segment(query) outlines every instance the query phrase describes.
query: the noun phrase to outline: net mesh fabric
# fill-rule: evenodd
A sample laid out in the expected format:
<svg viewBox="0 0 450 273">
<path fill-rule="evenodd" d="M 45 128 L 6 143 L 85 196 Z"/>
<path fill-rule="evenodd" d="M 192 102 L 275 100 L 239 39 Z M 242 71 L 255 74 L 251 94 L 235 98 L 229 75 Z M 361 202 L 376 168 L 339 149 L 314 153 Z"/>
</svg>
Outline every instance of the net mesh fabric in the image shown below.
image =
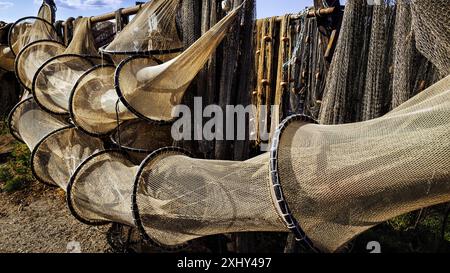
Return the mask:
<svg viewBox="0 0 450 273">
<path fill-rule="evenodd" d="M 104 50 L 105 53 L 116 54 L 136 54 L 149 52 L 156 53 L 159 51 L 182 49 L 182 44 L 178 36 L 176 25 L 176 15 L 180 0 L 154 0 L 145 4 L 133 19 L 116 37 Z"/>
<path fill-rule="evenodd" d="M 118 88 L 121 94 L 121 99 L 126 102 L 127 107 L 144 118 L 157 121 L 168 121 L 172 120 L 172 108 L 180 103 L 186 90 L 191 82 L 206 63 L 214 51 L 223 39 L 234 21 L 239 14 L 242 5 L 231 12 L 218 23 L 209 30 L 191 46 L 186 50 L 175 58 L 160 65 L 154 65 L 153 58 L 131 58 L 124 62 L 118 67 L 117 78 L 117 82 Z M 150 65 L 145 63 L 150 61 Z"/>
<path fill-rule="evenodd" d="M 80 163 L 93 154 L 103 149 L 103 143 L 100 139 L 92 137 L 73 127 L 59 130 L 49 135 L 33 150 L 32 159 L 32 166 L 35 176 L 42 182 L 59 186 L 61 189 L 66 190 L 70 178 Z"/>
<path fill-rule="evenodd" d="M 46 63 L 43 67 L 41 67 L 35 77 L 33 87 L 33 93 L 35 98 L 43 108 L 53 113 L 60 114 L 64 114 L 68 113 L 69 102 L 70 94 L 78 79 L 88 70 L 94 66 L 90 59 L 74 55 L 61 55 L 56 58 L 53 58 Z"/>
<path fill-rule="evenodd" d="M 84 75 L 80 77 L 71 95 L 70 102 L 70 114 L 74 123 L 83 130 L 94 135 L 104 135 L 109 133 L 117 127 L 118 121 L 117 116 L 120 122 L 137 118 L 120 102 L 114 86 L 114 80 L 115 66 L 98 66 L 87 71 Z"/>
<path fill-rule="evenodd" d="M 68 203 L 75 215 L 86 223 L 91 224 L 102 224 L 106 222 L 116 222 L 131 226 L 134 226 L 131 208 L 131 198 L 133 186 L 133 179 L 138 171 L 138 167 L 128 160 L 126 155 L 122 152 L 116 151 L 110 151 L 102 153 L 96 154 L 81 164 L 72 178 L 68 190 Z"/>
<path fill-rule="evenodd" d="M 28 90 L 32 90 L 32 85 L 34 77 L 39 68 L 48 60 L 53 57 L 62 54 L 66 49 L 64 45 L 58 42 L 52 41 L 40 41 L 30 44 L 20 52 L 16 59 L 16 74 L 23 87 Z"/>
<path fill-rule="evenodd" d="M 95 47 L 95 42 L 91 30 L 90 18 L 81 18 L 76 20 L 75 25 L 74 37 L 71 42 L 62 55 L 57 56 L 50 59 L 41 66 L 34 77 L 33 86 L 32 90 L 36 100 L 41 106 L 52 113 L 61 114 L 68 114 L 69 102 L 70 95 L 75 84 L 81 75 L 94 66 L 94 63 L 101 63 L 102 61 L 99 56 Z"/>
<path fill-rule="evenodd" d="M 281 135 L 278 151 L 278 168 L 280 180 L 287 203 L 303 229 L 318 247 L 327 251 L 334 251 L 362 232 L 380 223 L 405 213 L 425 207 L 450 201 L 450 183 L 449 164 L 450 146 L 447 140 L 450 135 L 449 125 L 450 119 L 450 76 L 412 99 L 394 111 L 380 118 L 365 122 L 335 126 L 316 125 L 297 122 L 290 124 Z"/>
<path fill-rule="evenodd" d="M 349 0 L 346 4 L 344 16 L 338 42 L 328 75 L 320 112 L 319 119 L 322 124 L 338 124 L 373 119 L 381 116 L 410 98 L 447 74 L 439 75 L 435 65 L 439 66 L 438 62 L 431 57 L 427 57 L 427 51 L 416 45 L 421 43 L 420 32 L 435 24 L 436 16 L 430 14 L 432 9 L 423 10 L 420 16 L 413 12 L 415 6 L 426 5 L 430 7 L 437 3 L 432 0 L 417 1 L 397 0 L 382 0 L 379 5 L 368 5 L 367 1 Z M 436 51 L 446 50 L 449 46 L 441 41 L 450 37 L 447 30 L 440 28 L 440 33 L 430 31 L 427 35 L 436 36 Z M 420 31 L 414 22 L 422 16 L 430 16 L 435 19 L 421 22 L 423 27 Z M 449 1 L 439 1 L 443 10 L 443 18 L 448 17 Z M 445 60 L 444 54 L 435 54 L 433 56 Z M 432 41 L 431 36 L 426 44 Z"/>
<path fill-rule="evenodd" d="M 68 124 L 63 118 L 52 115 L 40 109 L 40 108 L 36 103 L 33 98 L 28 98 L 17 105 L 12 111 L 9 118 L 10 132 L 18 139 L 26 143 L 30 150 L 33 150 L 37 143 L 48 134 L 56 130 L 67 126 Z"/>
<path fill-rule="evenodd" d="M 138 213 L 137 220 L 141 222 L 144 233 L 154 241 L 164 246 L 176 246 L 196 238 L 209 235 L 224 233 L 250 231 L 286 231 L 271 203 L 268 187 L 268 154 L 243 162 L 202 160 L 190 158 L 175 151 L 166 150 L 155 156 L 150 156 L 142 166 L 135 185 L 135 200 Z"/>
<path fill-rule="evenodd" d="M 25 47 L 29 44 L 36 41 L 45 40 L 53 40 L 58 41 L 59 39 L 56 30 L 50 22 L 44 18 L 40 17 L 24 17 L 26 18 L 19 19 L 13 26 L 10 31 L 9 36 L 9 42 L 10 48 L 14 55 L 16 55 Z"/>
<path fill-rule="evenodd" d="M 143 161 L 147 155 L 161 148 L 165 147 L 172 146 L 173 142 L 171 134 L 171 125 L 158 125 L 140 120 L 133 120 L 122 123 L 117 130 L 112 136 L 112 141 L 117 147 L 125 150 L 133 158 L 135 162 L 139 163 Z"/>
<path fill-rule="evenodd" d="M 412 0 L 411 5 L 413 18 L 412 23 L 416 39 L 416 45 L 419 51 L 437 67 L 441 75 L 442 76 L 450 74 L 450 30 L 448 26 L 450 26 L 450 3 L 446 0 Z"/>
</svg>

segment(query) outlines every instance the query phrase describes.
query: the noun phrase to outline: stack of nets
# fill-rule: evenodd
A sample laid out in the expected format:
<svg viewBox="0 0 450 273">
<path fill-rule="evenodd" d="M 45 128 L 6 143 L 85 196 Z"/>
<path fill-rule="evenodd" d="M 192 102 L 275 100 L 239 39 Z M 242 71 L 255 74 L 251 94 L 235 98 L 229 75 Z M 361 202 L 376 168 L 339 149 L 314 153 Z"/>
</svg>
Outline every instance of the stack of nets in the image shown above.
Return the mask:
<svg viewBox="0 0 450 273">
<path fill-rule="evenodd" d="M 173 121 L 172 113 L 172 109 L 181 103 L 184 95 L 187 89 L 195 77 L 204 66 L 226 35 L 235 21 L 239 17 L 243 4 L 232 11 L 204 34 L 193 44 L 178 56 L 170 60 L 159 65 L 155 65 L 155 61 L 153 57 L 133 57 L 124 61 L 119 65 L 115 76 L 117 91 L 122 103 L 132 112 L 139 117 L 150 121 L 163 122 L 168 122 Z"/>
<path fill-rule="evenodd" d="M 214 161 L 190 158 L 186 153 L 175 148 L 168 148 L 155 152 L 144 161 L 137 172 L 133 197 L 133 214 L 137 225 L 146 238 L 162 246 L 175 247 L 192 239 L 213 234 L 249 231 L 293 231 L 298 240 L 317 250 L 335 251 L 360 233 L 378 224 L 394 217 L 416 209 L 450 201 L 450 175 L 448 171 L 450 147 L 448 140 L 450 135 L 449 122 L 450 100 L 450 75 L 386 116 L 369 121 L 338 126 L 317 125 L 304 116 L 294 116 L 283 122 L 275 132 L 271 152 L 244 162 Z"/>
<path fill-rule="evenodd" d="M 448 19 L 450 15 L 450 9 L 449 2 L 444 0 L 411 0 L 382 0 L 379 5 L 368 5 L 367 1 L 349 0 L 347 3 L 337 48 L 327 77 L 325 92 L 319 117 L 321 123 L 328 124 L 348 123 L 353 121 L 368 120 L 381 116 L 402 103 L 449 73 L 448 67 L 450 52 L 448 39 L 450 35 L 448 28 Z M 440 12 L 436 17 L 436 10 Z"/>
<path fill-rule="evenodd" d="M 75 27 L 73 39 L 67 48 L 62 53 L 45 60 L 33 76 L 32 88 L 32 92 L 37 102 L 46 110 L 52 113 L 59 114 L 69 114 L 69 99 L 72 91 L 77 81 L 83 73 L 95 66 L 104 62 L 100 57 L 95 46 L 94 38 L 91 31 L 91 24 L 89 18 L 80 18 L 75 21 Z M 41 44 L 36 44 L 26 53 L 22 53 L 23 58 L 18 69 L 26 69 L 32 62 L 26 62 L 27 57 L 41 51 Z M 40 62 L 43 60 L 35 60 L 35 62 Z"/>
</svg>

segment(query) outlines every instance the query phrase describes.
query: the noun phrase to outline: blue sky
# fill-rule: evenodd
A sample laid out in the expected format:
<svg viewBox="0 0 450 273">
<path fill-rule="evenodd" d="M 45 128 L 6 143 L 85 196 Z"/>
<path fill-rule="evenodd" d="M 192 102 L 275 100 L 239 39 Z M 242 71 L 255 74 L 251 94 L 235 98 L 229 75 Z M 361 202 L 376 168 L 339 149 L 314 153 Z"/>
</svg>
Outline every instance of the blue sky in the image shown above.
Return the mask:
<svg viewBox="0 0 450 273">
<path fill-rule="evenodd" d="M 134 5 L 135 1 L 125 0 L 56 0 L 58 6 L 57 17 L 59 19 L 65 19 L 69 17 L 84 16 L 90 16 L 97 15 L 115 10 L 120 7 L 125 7 Z M 288 13 L 295 13 L 300 11 L 307 6 L 311 6 L 314 0 L 257 0 L 258 16 L 260 18 L 276 15 L 282 15 Z M 27 16 L 35 16 L 42 0 L 0 0 L 0 21 L 13 22 L 19 18 Z"/>
</svg>

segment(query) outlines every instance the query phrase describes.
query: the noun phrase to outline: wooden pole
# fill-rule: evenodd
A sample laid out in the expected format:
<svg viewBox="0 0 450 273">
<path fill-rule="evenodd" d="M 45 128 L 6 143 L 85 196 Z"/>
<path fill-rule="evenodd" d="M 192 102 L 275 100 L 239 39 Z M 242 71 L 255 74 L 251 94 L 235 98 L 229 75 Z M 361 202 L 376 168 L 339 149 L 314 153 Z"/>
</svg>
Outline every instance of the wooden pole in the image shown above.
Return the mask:
<svg viewBox="0 0 450 273">
<path fill-rule="evenodd" d="M 309 11 L 307 17 L 315 17 L 319 16 L 320 17 L 324 17 L 334 13 L 335 11 L 335 7 L 330 7 L 332 8 L 326 8 L 315 10 L 313 9 Z M 116 12 L 111 12 L 102 15 L 96 16 L 91 17 L 91 19 L 92 23 L 96 23 L 115 19 L 116 17 Z M 142 8 L 143 4 L 142 4 L 131 7 L 125 8 L 124 8 L 121 13 L 123 16 L 127 16 L 134 15 Z M 302 16 L 300 15 L 295 14 L 291 16 L 291 20 L 297 20 Z M 283 17 L 282 18 L 281 16 L 277 18 L 277 21 L 281 21 Z"/>
</svg>

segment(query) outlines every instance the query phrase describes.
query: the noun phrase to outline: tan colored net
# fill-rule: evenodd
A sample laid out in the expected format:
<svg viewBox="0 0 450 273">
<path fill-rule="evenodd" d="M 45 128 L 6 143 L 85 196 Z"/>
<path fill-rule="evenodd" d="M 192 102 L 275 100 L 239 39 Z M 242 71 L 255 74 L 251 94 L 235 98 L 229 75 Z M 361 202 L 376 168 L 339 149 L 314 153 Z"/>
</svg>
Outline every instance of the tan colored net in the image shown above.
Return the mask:
<svg viewBox="0 0 450 273">
<path fill-rule="evenodd" d="M 114 79 L 115 67 L 110 64 L 105 66 L 97 66 L 87 71 L 78 80 L 71 95 L 69 110 L 72 120 L 79 128 L 88 133 L 96 136 L 105 135 L 113 131 L 119 123 L 128 120 L 138 118 L 130 112 L 119 100 L 114 85 Z"/>
<path fill-rule="evenodd" d="M 168 247 L 174 247 L 196 238 L 209 235 L 234 232 L 255 231 L 287 231 L 271 203 L 268 187 L 269 163 L 268 153 L 244 162 L 201 160 L 188 157 L 175 148 L 168 148 L 156 152 L 147 158 L 142 164 L 136 179 L 134 198 L 134 216 L 138 226 L 145 237 L 160 245 Z"/>
<path fill-rule="evenodd" d="M 38 41 L 30 44 L 23 49 L 16 58 L 15 69 L 17 77 L 24 88 L 28 90 L 32 90 L 32 85 L 34 77 L 39 68 L 48 60 L 53 57 L 59 55 L 63 54 L 66 48 L 62 43 L 54 41 Z"/>
<path fill-rule="evenodd" d="M 274 198 L 289 226 L 295 231 L 296 219 L 317 248 L 328 251 L 334 251 L 362 232 L 380 223 L 405 213 L 425 207 L 450 201 L 450 176 L 449 172 L 450 138 L 450 75 L 448 77 L 428 89 L 384 117 L 365 122 L 336 126 L 330 126 L 307 124 L 301 120 L 292 119 L 284 123 L 275 137 L 271 158 L 271 169 L 276 175 L 271 176 L 275 191 Z M 291 216 L 283 202 L 277 203 L 283 199 L 278 190 L 281 186 Z"/>
<path fill-rule="evenodd" d="M 131 120 L 121 124 L 116 131 L 111 137 L 112 142 L 119 148 L 127 152 L 136 164 L 140 164 L 149 154 L 161 148 L 165 147 L 172 146 L 173 142 L 171 133 L 172 125 L 159 125 L 140 120 Z"/>
<path fill-rule="evenodd" d="M 9 46 L 11 51 L 14 55 L 18 55 L 21 50 L 29 44 L 36 41 L 45 40 L 53 40 L 58 41 L 59 39 L 56 30 L 52 24 L 54 19 L 53 12 L 52 8 L 47 4 L 43 3 L 38 13 L 38 17 L 26 17 L 22 18 L 15 22 L 10 30 L 9 35 Z"/>
<path fill-rule="evenodd" d="M 180 0 L 154 0 L 146 3 L 134 18 L 116 37 L 113 42 L 106 47 L 102 52 L 115 55 L 122 55 L 147 54 L 158 55 L 182 50 L 182 44 L 179 38 L 176 26 L 176 20 L 177 10 Z"/>
<path fill-rule="evenodd" d="M 92 137 L 73 127 L 66 127 L 50 134 L 43 139 L 34 149 L 32 153 L 32 159 L 31 164 L 34 174 L 39 181 L 47 184 L 59 186 L 61 189 L 66 190 L 70 178 L 80 163 L 93 154 L 104 149 L 102 140 Z"/>
<path fill-rule="evenodd" d="M 36 103 L 33 98 L 27 98 L 16 105 L 9 115 L 8 122 L 11 134 L 17 139 L 27 144 L 30 150 L 34 149 L 40 140 L 52 132 L 68 125 L 68 122 L 61 117 L 52 115 L 42 110 Z"/>
<path fill-rule="evenodd" d="M 133 179 L 138 171 L 138 167 L 129 161 L 125 153 L 118 151 L 106 151 L 95 154 L 81 164 L 71 178 L 67 193 L 67 201 L 73 215 L 79 220 L 90 225 L 99 225 L 114 222 L 120 223 L 131 226 L 134 226 L 131 208 L 131 198 L 133 186 Z"/>
<path fill-rule="evenodd" d="M 80 76 L 95 65 L 103 62 L 96 50 L 93 36 L 91 32 L 90 18 L 81 18 L 76 20 L 75 25 L 74 37 L 68 47 L 61 55 L 55 56 L 47 60 L 38 70 L 33 80 L 32 91 L 36 101 L 45 109 L 56 114 L 68 114 L 69 102 L 70 95 L 73 88 Z"/>
<path fill-rule="evenodd" d="M 172 120 L 172 108 L 180 104 L 186 90 L 192 81 L 208 60 L 211 55 L 226 35 L 230 27 L 238 16 L 242 5 L 230 13 L 208 31 L 190 47 L 180 55 L 173 59 L 160 65 L 154 65 L 154 61 L 152 58 L 138 57 L 131 58 L 121 63 L 118 68 L 116 75 L 116 84 L 118 87 L 119 96 L 124 104 L 134 113 L 142 118 L 157 121 L 168 121 Z"/>
</svg>

